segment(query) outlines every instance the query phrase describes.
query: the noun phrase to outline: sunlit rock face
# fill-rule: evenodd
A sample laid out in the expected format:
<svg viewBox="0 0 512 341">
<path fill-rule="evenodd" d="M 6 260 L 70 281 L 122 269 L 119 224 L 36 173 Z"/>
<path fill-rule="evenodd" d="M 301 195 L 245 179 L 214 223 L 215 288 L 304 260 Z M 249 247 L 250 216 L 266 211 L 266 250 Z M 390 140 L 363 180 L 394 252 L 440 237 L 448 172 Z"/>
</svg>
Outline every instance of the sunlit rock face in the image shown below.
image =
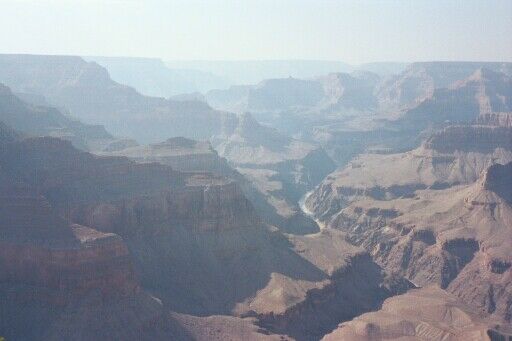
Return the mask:
<svg viewBox="0 0 512 341">
<path fill-rule="evenodd" d="M 413 106 L 432 96 L 435 89 L 448 88 L 458 81 L 468 78 L 477 70 L 481 68 L 496 72 L 501 72 L 510 76 L 512 73 L 512 68 L 511 63 L 457 62 L 419 62 L 411 64 L 402 72 L 398 75 L 388 77 L 377 89 L 377 95 L 381 106 L 396 110 L 402 108 Z"/>
<path fill-rule="evenodd" d="M 335 186 L 320 186 L 307 203 L 328 226 L 348 232 L 350 241 L 369 250 L 378 263 L 391 272 L 402 274 L 420 286 L 436 284 L 463 298 L 464 302 L 503 319 L 509 319 L 510 309 L 506 303 L 510 298 L 507 292 L 510 285 L 510 225 L 512 216 L 509 191 L 510 186 L 508 174 L 511 162 L 505 166 L 495 164 L 484 170 L 478 181 L 473 183 L 471 177 L 441 186 L 417 182 L 415 187 L 402 187 L 397 183 L 392 187 L 384 187 L 385 178 L 381 179 L 379 190 L 365 187 L 354 188 Z M 339 181 L 345 177 L 338 176 Z"/>
<path fill-rule="evenodd" d="M 405 294 L 388 299 L 378 311 L 361 315 L 349 322 L 341 324 L 337 329 L 322 339 L 326 341 L 333 340 L 354 340 L 395 339 L 402 338 L 411 340 L 426 338 L 460 340 L 475 338 L 481 340 L 490 340 L 499 339 L 500 331 L 494 329 L 496 321 L 488 318 L 463 303 L 455 297 L 438 288 L 431 287 L 412 290 Z"/>
<path fill-rule="evenodd" d="M 367 249 L 376 261 L 390 272 L 400 273 L 417 285 L 424 286 L 435 284 L 454 294 L 467 304 L 499 319 L 510 320 L 510 308 L 507 304 L 510 279 L 510 228 L 510 180 L 508 175 L 512 156 L 512 137 L 506 113 L 480 114 L 474 125 L 461 124 L 449 126 L 434 133 L 417 149 L 404 153 L 386 155 L 364 154 L 352 161 L 348 166 L 329 175 L 305 202 L 307 208 L 329 227 L 346 231 L 351 242 Z"/>
<path fill-rule="evenodd" d="M 484 68 L 477 70 L 467 78 L 453 83 L 450 87 L 434 90 L 431 96 L 414 107 L 406 111 L 401 120 L 404 125 L 410 124 L 421 125 L 432 124 L 439 125 L 448 122 L 470 122 L 475 120 L 481 115 L 487 115 L 492 113 L 507 112 L 512 111 L 512 80 L 510 76 L 500 72 L 495 72 Z"/>
</svg>

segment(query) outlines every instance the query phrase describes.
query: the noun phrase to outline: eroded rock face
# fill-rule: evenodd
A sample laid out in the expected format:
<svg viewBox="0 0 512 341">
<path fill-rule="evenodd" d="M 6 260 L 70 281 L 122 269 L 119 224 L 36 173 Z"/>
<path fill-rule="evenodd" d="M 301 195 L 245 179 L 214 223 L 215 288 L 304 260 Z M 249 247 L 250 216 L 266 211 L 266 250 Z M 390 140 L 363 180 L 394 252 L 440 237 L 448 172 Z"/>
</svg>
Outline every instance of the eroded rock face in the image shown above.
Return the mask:
<svg viewBox="0 0 512 341">
<path fill-rule="evenodd" d="M 236 303 L 251 295 L 266 284 L 272 271 L 299 278 L 315 278 L 318 270 L 293 252 L 284 236 L 261 223 L 254 210 L 236 183 L 207 174 L 180 173 L 160 164 L 138 164 L 125 158 L 100 157 L 76 150 L 69 143 L 49 138 L 38 138 L 2 145 L 1 151 L 2 169 L 35 187 L 48 198 L 55 210 L 72 222 L 91 226 L 105 232 L 116 232 L 124 238 L 144 286 L 160 296 L 165 304 L 180 311 L 200 314 L 229 313 Z M 234 289 L 225 291 L 226 285 Z"/>
<path fill-rule="evenodd" d="M 313 108 L 366 109 L 374 107 L 376 103 L 373 93 L 375 87 L 379 80 L 379 75 L 369 72 L 360 71 L 351 74 L 345 73 L 333 73 L 313 79 L 305 80 L 293 78 L 270 79 L 253 86 L 234 86 L 224 90 L 213 90 L 208 92 L 206 96 L 209 103 L 216 108 L 238 112 L 249 111 L 255 114 L 258 118 L 265 117 L 271 112 L 289 111 L 293 109 L 309 110 Z"/>
<path fill-rule="evenodd" d="M 137 164 L 124 158 L 97 157 L 74 149 L 70 144 L 56 139 L 46 138 L 24 140 L 20 142 L 2 146 L 2 168 L 7 172 L 38 188 L 50 201 L 57 211 L 72 221 L 90 225 L 110 232 L 115 231 L 125 235 L 135 235 L 139 232 L 150 234 L 165 224 L 170 227 L 178 224 L 197 230 L 223 230 L 237 227 L 242 228 L 260 224 L 250 204 L 235 183 L 207 175 L 178 173 L 165 166 L 154 164 Z"/>
<path fill-rule="evenodd" d="M 173 169 L 184 172 L 210 172 L 221 176 L 230 177 L 234 177 L 234 172 L 230 167 L 225 159 L 221 158 L 208 141 L 197 141 L 181 137 L 174 137 L 160 143 L 152 144 L 145 146 L 129 146 L 125 148 L 120 148 L 114 151 L 105 151 L 105 155 L 125 156 L 140 163 L 156 162 L 171 166 Z"/>
<path fill-rule="evenodd" d="M 484 189 L 494 192 L 506 201 L 512 204 L 512 194 L 510 188 L 512 181 L 512 163 L 505 164 L 507 165 L 496 164 L 488 168 L 483 177 L 482 181 Z"/>
<path fill-rule="evenodd" d="M 425 142 L 424 146 L 429 149 L 442 153 L 448 154 L 458 151 L 466 152 L 493 153 L 496 149 L 500 148 L 508 151 L 512 150 L 512 130 L 510 127 L 496 126 L 451 126 L 446 128 L 442 131 L 434 134 Z"/>
<path fill-rule="evenodd" d="M 148 196 L 127 198 L 111 201 L 103 201 L 87 204 L 75 204 L 68 208 L 69 216 L 75 221 L 83 222 L 106 231 L 112 231 L 126 235 L 135 235 L 139 233 L 149 233 L 152 229 L 155 234 L 160 230 L 177 225 L 183 225 L 195 231 L 220 231 L 254 226 L 259 224 L 259 220 L 250 203 L 245 197 L 236 183 L 222 179 L 212 184 L 213 179 L 209 176 L 196 175 L 187 179 L 187 186 L 171 191 L 165 191 Z"/>
<path fill-rule="evenodd" d="M 465 340 L 474 338 L 480 340 L 493 340 L 502 333 L 494 329 L 497 321 L 488 318 L 484 315 L 474 311 L 471 307 L 464 304 L 454 296 L 438 288 L 430 287 L 429 288 L 415 289 L 410 291 L 406 294 L 387 299 L 378 311 L 361 315 L 351 321 L 339 325 L 338 329 L 321 339 L 326 341 L 331 340 L 384 340 L 403 339 L 414 340 L 428 338 L 428 339 Z"/>
<path fill-rule="evenodd" d="M 41 338 L 52 340 L 73 339 L 77 340 L 123 338 L 150 339 L 154 337 L 171 338 L 175 335 L 173 328 L 165 328 L 167 318 L 160 304 L 142 291 L 134 273 L 127 247 L 119 236 L 111 233 L 103 233 L 88 227 L 67 223 L 53 211 L 48 201 L 29 186 L 17 182 L 2 172 L 0 203 L 0 297 L 2 301 L 0 312 L 0 334 L 8 339 L 27 340 Z"/>
<path fill-rule="evenodd" d="M 412 284 L 400 277 L 387 275 L 362 249 L 346 243 L 344 234 L 333 230 L 323 230 L 322 232 L 305 236 L 288 236 L 296 252 L 321 270 L 319 278 L 294 278 L 278 273 L 272 273 L 270 281 L 252 297 L 237 305 L 234 313 L 244 316 L 256 316 L 260 325 L 277 333 L 283 333 L 291 336 L 298 340 L 317 340 L 336 326 L 339 321 L 346 321 L 363 312 L 374 309 L 380 305 L 384 299 L 390 296 L 405 292 Z"/>
<path fill-rule="evenodd" d="M 367 249 L 376 261 L 389 271 L 403 275 L 417 285 L 422 286 L 434 283 L 463 299 L 465 303 L 506 320 L 510 320 L 510 308 L 506 303 L 510 298 L 508 292 L 510 229 L 510 193 L 509 165 L 500 165 L 512 161 L 510 127 L 495 125 L 504 121 L 483 116 L 480 124 L 451 126 L 432 135 L 420 148 L 406 153 L 386 155 L 366 154 L 352 161 L 349 166 L 328 176 L 306 201 L 306 206 L 329 227 L 348 232 L 348 240 Z"/>
<path fill-rule="evenodd" d="M 304 299 L 291 306 L 284 311 L 273 311 L 257 314 L 259 322 L 262 326 L 274 331 L 288 334 L 299 340 L 315 340 L 321 337 L 334 328 L 339 321 L 346 321 L 366 311 L 370 311 L 377 308 L 385 298 L 398 294 L 409 288 L 410 284 L 399 280 L 386 278 L 382 271 L 371 259 L 370 255 L 361 255 L 350 259 L 349 264 L 332 274 L 331 279 L 308 289 Z"/>
<path fill-rule="evenodd" d="M 509 292 L 510 280 L 510 247 L 512 210 L 508 196 L 508 177 L 510 163 L 505 166 L 499 165 L 491 166 L 476 183 L 442 189 L 434 189 L 414 190 L 411 197 L 377 199 L 363 196 L 343 202 L 343 206 L 331 212 L 325 212 L 329 215 L 328 226 L 348 232 L 350 241 L 370 251 L 377 262 L 392 273 L 401 273 L 418 285 L 422 286 L 435 283 L 462 298 L 464 302 L 506 320 L 510 320 Z"/>
<path fill-rule="evenodd" d="M 232 135 L 216 141 L 215 146 L 221 156 L 225 157 L 243 175 L 250 181 L 259 193 L 251 196 L 262 215 L 271 218 L 269 222 L 291 233 L 310 233 L 316 231 L 315 223 L 302 214 L 297 204 L 303 194 L 311 189 L 326 175 L 334 169 L 334 164 L 321 147 L 290 138 L 274 129 L 261 125 L 249 114 L 241 115 L 239 124 Z M 250 196 L 251 190 L 245 190 Z"/>
<path fill-rule="evenodd" d="M 492 63 L 470 62 L 419 62 L 410 64 L 401 74 L 395 76 L 391 76 L 380 85 L 377 90 L 377 95 L 382 106 L 395 109 L 395 110 L 417 104 L 432 95 L 435 89 L 447 88 L 457 81 L 470 77 L 477 69 L 483 68 L 497 72 L 502 72 L 509 75 L 512 73 L 510 63 Z"/>
<path fill-rule="evenodd" d="M 441 125 L 447 122 L 471 122 L 477 119 L 478 116 L 487 114 L 512 111 L 512 80 L 510 76 L 503 73 L 492 71 L 488 69 L 482 68 L 477 70 L 467 78 L 456 82 L 450 88 L 443 88 L 434 90 L 431 96 L 414 107 L 406 111 L 398 122 L 407 126 L 427 127 L 428 124 Z"/>
<path fill-rule="evenodd" d="M 479 124 L 495 126 L 510 127 L 512 126 L 512 113 L 504 112 L 499 112 L 497 113 L 491 113 L 480 115 L 477 119 L 476 123 Z"/>
<path fill-rule="evenodd" d="M 506 163 L 512 161 L 512 131 L 509 127 L 485 125 L 461 125 L 448 127 L 435 133 L 425 141 L 421 147 L 408 152 L 396 154 L 363 154 L 351 161 L 347 167 L 341 168 L 327 176 L 305 203 L 320 219 L 328 219 L 350 203 L 365 198 L 384 200 L 402 197 L 413 197 L 416 190 L 429 188 L 434 189 L 443 189 L 454 185 L 474 182 L 490 166 L 496 163 Z"/>
<path fill-rule="evenodd" d="M 236 338 L 244 336 L 251 340 L 277 339 L 281 338 L 255 326 L 253 320 L 244 320 L 232 317 L 201 318 L 167 313 L 160 301 L 143 291 L 133 270 L 131 257 L 125 244 L 119 236 L 111 233 L 103 233 L 88 227 L 67 223 L 53 212 L 47 200 L 25 185 L 16 184 L 3 176 L 1 185 L 0 226 L 0 297 L 2 304 L 0 311 L 0 333 L 5 337 L 18 340 L 31 340 L 41 338 L 52 340 L 72 339 L 77 340 L 110 340 L 114 339 L 159 340 L 209 340 L 207 330 L 214 330 L 216 335 L 223 338 Z"/>
<path fill-rule="evenodd" d="M 318 337 L 341 321 L 374 307 L 383 299 L 400 290 L 394 285 L 388 285 L 387 277 L 371 258 L 345 243 L 343 235 L 321 235 L 286 237 L 275 229 L 261 223 L 236 183 L 206 174 L 176 172 L 165 166 L 153 164 L 137 164 L 124 158 L 100 157 L 76 150 L 69 143 L 47 138 L 18 140 L 1 146 L 2 169 L 8 177 L 15 176 L 49 197 L 47 201 L 21 193 L 18 200 L 8 199 L 12 206 L 2 206 L 6 215 L 16 212 L 17 218 L 2 219 L 17 224 L 13 231 L 32 229 L 31 239 L 47 241 L 49 236 L 56 235 L 53 246 L 65 249 L 48 251 L 30 248 L 21 249 L 10 246 L 4 248 L 5 256 L 22 255 L 7 268 L 5 281 L 18 277 L 24 288 L 13 293 L 8 287 L 3 292 L 10 301 L 15 302 L 33 292 L 25 288 L 27 284 L 40 283 L 49 288 L 71 288 L 81 295 L 68 294 L 73 300 L 63 305 L 58 315 L 50 315 L 40 326 L 51 326 L 46 333 L 51 337 L 76 337 L 78 320 L 82 324 L 97 323 L 100 327 L 83 335 L 99 338 L 110 330 L 121 338 L 127 337 L 163 339 L 170 333 L 204 335 L 187 325 L 189 318 L 163 316 L 163 306 L 183 312 L 207 315 L 222 313 L 255 316 L 258 324 L 273 331 L 305 338 Z M 283 288 L 283 297 L 296 296 L 296 300 L 286 300 L 282 309 L 273 303 L 272 295 L 266 295 L 280 277 L 291 283 Z M 70 230 L 61 218 L 45 218 L 51 207 L 75 224 Z M 27 314 L 38 316 L 46 314 L 43 306 L 17 312 L 15 318 Z M 248 333 L 256 338 L 262 336 L 249 323 L 241 321 L 245 329 L 233 333 Z M 226 325 L 219 335 L 226 335 L 234 322 L 226 318 L 211 325 Z M 139 317 L 125 330 L 118 326 L 123 321 L 131 321 L 122 311 Z M 328 322 L 321 319 L 311 319 L 307 324 L 303 317 L 317 316 L 323 311 L 330 311 Z M 258 306 L 270 308 L 266 312 L 250 313 L 254 296 Z M 145 294 L 143 288 L 162 300 L 163 305 Z M 12 238 L 22 238 L 27 233 L 14 233 Z M 208 320 L 198 319 L 196 323 L 209 325 Z M 126 241 L 126 247 L 112 231 L 118 234 Z M 134 272 L 141 279 L 141 286 L 136 282 Z M 337 302 L 346 302 L 340 305 L 333 304 L 333 294 Z M 92 226 L 102 232 L 86 228 L 82 225 Z M 35 266 L 42 271 L 27 271 Z M 368 300 L 353 299 L 368 296 Z M 97 304 L 103 298 L 106 304 Z M 22 214 L 27 210 L 33 215 Z"/>
<path fill-rule="evenodd" d="M 232 293 L 222 294 L 227 286 L 241 289 L 241 278 L 249 278 L 257 284 L 254 274 L 257 265 L 261 265 L 263 257 L 276 251 L 270 246 L 255 257 L 251 265 L 244 259 L 254 252 L 264 230 L 255 220 L 240 222 L 244 210 L 252 209 L 235 185 L 220 179 L 216 182 L 208 175 L 196 174 L 188 177 L 182 193 L 171 199 L 169 194 L 159 197 L 157 192 L 141 192 L 140 188 L 128 186 L 132 176 L 143 181 L 147 167 L 135 167 L 126 173 L 130 161 L 111 158 L 98 158 L 75 149 L 67 142 L 42 138 L 10 141 L 2 144 L 2 160 L 0 172 L 0 297 L 2 304 L 0 311 L 0 335 L 17 340 L 49 339 L 100 340 L 125 339 L 148 340 L 207 340 L 217 337 L 221 339 L 244 337 L 251 340 L 285 339 L 256 326 L 254 320 L 220 316 L 205 318 L 168 313 L 168 307 L 198 306 L 201 311 L 206 311 L 200 300 L 224 307 Z M 56 197 L 49 201 L 42 194 L 71 187 L 81 188 L 83 179 L 88 186 L 108 178 L 112 175 L 121 177 L 126 188 L 115 195 L 100 192 L 95 196 L 76 198 L 70 195 L 67 207 Z M 104 231 L 118 230 L 128 240 L 128 247 L 118 235 L 71 223 L 58 215 L 52 204 L 72 221 L 86 220 Z M 139 283 L 139 279 L 156 293 L 165 292 L 164 299 L 173 298 L 176 302 L 165 308 L 161 301 L 149 295 Z M 295 266 L 287 261 L 287 270 L 307 271 L 296 256 Z M 62 181 L 36 176 L 46 171 L 61 175 Z M 111 217 L 122 201 L 125 215 Z M 277 259 L 289 260 L 291 253 L 284 248 L 282 256 L 271 255 Z M 164 179 L 171 170 L 161 173 L 150 173 Z M 220 217 L 230 208 L 236 210 L 224 217 Z M 111 191 L 119 186 L 119 182 L 106 189 Z M 8 157 L 13 150 L 18 157 L 14 159 Z M 226 226 L 229 217 L 236 226 Z M 167 215 L 174 216 L 170 221 L 164 221 Z M 240 252 L 242 260 L 233 261 Z M 227 237 L 219 236 L 220 231 L 227 233 Z M 220 275 L 217 282 L 210 276 Z M 208 265 L 204 260 L 213 259 Z M 163 203 L 154 203 L 161 198 Z"/>
</svg>

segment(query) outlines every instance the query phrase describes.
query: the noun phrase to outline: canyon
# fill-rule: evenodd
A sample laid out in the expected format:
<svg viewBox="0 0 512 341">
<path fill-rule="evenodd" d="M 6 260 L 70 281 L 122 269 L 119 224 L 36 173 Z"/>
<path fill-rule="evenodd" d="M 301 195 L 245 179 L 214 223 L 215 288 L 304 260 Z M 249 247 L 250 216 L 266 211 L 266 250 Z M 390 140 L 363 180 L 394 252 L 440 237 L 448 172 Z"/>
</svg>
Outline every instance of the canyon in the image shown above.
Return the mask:
<svg viewBox="0 0 512 341">
<path fill-rule="evenodd" d="M 266 79 L 255 85 L 237 84 L 227 88 L 173 96 L 176 74 L 163 72 L 166 66 L 157 61 L 60 56 L 0 55 L 0 97 L 0 296 L 4 304 L 0 310 L 0 335 L 9 339 L 138 340 L 293 340 L 480 339 L 499 340 L 511 336 L 512 268 L 512 140 L 511 63 L 427 62 L 388 66 L 397 73 L 371 72 L 387 65 L 307 77 Z M 148 72 L 147 78 L 139 83 L 134 75 Z M 108 73 L 117 67 L 115 82 Z"/>
</svg>

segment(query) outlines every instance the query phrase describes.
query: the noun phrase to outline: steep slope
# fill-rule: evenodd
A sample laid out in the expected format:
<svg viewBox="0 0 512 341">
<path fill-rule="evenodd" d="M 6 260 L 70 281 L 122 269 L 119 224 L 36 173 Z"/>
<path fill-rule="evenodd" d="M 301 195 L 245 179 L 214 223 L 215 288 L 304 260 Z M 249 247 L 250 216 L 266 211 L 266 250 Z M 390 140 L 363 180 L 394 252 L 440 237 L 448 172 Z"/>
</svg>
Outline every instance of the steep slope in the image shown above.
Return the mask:
<svg viewBox="0 0 512 341">
<path fill-rule="evenodd" d="M 283 124 L 286 119 L 290 120 L 290 116 L 297 118 L 299 114 L 308 118 L 307 112 L 321 110 L 326 113 L 338 110 L 365 110 L 375 106 L 376 102 L 373 91 L 379 80 L 378 76 L 369 72 L 360 71 L 352 74 L 342 73 L 331 73 L 325 76 L 318 76 L 313 79 L 298 79 L 294 78 L 270 79 L 261 82 L 256 85 L 233 86 L 225 90 L 210 90 L 206 95 L 208 103 L 217 109 L 239 112 L 251 111 L 258 119 L 266 122 L 271 120 L 274 125 Z"/>
<path fill-rule="evenodd" d="M 352 109 L 361 111 L 375 109 L 377 105 L 377 101 L 374 95 L 374 90 L 380 80 L 379 76 L 373 73 L 365 71 L 358 71 L 351 74 L 339 73 L 330 74 L 324 77 L 320 77 L 319 80 L 323 85 L 325 94 L 327 99 L 326 102 L 329 106 L 323 111 L 331 111 L 336 110 L 340 111 Z"/>
<path fill-rule="evenodd" d="M 470 307 L 461 303 L 457 298 L 438 288 L 430 287 L 431 288 L 415 289 L 405 294 L 391 298 L 385 301 L 381 309 L 376 312 L 364 314 L 349 322 L 341 324 L 334 332 L 326 336 L 321 340 L 328 341 L 342 340 L 346 341 L 383 340 L 422 340 L 426 339 L 445 340 L 498 340 L 500 335 L 506 336 L 500 331 L 494 330 L 496 322 L 477 313 Z"/>
<path fill-rule="evenodd" d="M 105 340 L 113 337 L 122 339 L 131 338 L 148 340 L 158 338 L 175 338 L 177 331 L 166 327 L 167 318 L 160 304 L 141 289 L 135 277 L 127 248 L 119 236 L 111 233 L 102 233 L 87 227 L 68 223 L 57 216 L 46 199 L 28 186 L 14 180 L 2 171 L 0 175 L 1 192 L 0 199 L 0 269 L 0 296 L 3 303 L 0 312 L 0 334 L 8 339 L 27 340 L 42 338 L 49 340 L 73 339 L 78 340 L 94 339 Z"/>
<path fill-rule="evenodd" d="M 195 267 L 197 278 L 190 278 L 191 283 L 187 283 L 185 273 L 190 273 L 190 265 L 177 259 L 182 252 L 182 257 L 195 250 L 199 253 L 193 261 L 212 262 L 208 254 L 211 250 L 198 248 L 196 238 L 202 237 L 205 244 L 209 239 L 213 243 L 219 230 L 224 230 L 235 238 L 242 238 L 243 232 L 235 233 L 233 228 L 252 233 L 255 242 L 263 243 L 262 236 L 266 233 L 260 226 L 248 202 L 234 184 L 212 177 L 177 173 L 167 167 L 155 164 L 136 164 L 124 158 L 102 158 L 79 152 L 66 143 L 55 139 L 43 138 L 25 140 L 2 150 L 2 168 L 38 187 L 52 203 L 56 210 L 74 221 L 106 231 L 119 233 L 125 238 L 133 254 L 144 283 L 163 286 L 168 295 L 185 301 L 189 308 L 193 306 L 202 309 L 200 303 L 192 304 L 192 297 L 208 283 L 216 283 L 219 291 L 221 278 L 213 273 L 201 272 L 201 264 Z M 220 302 L 212 302 L 206 294 L 201 300 L 218 306 Z M 202 276 L 216 276 L 208 280 L 199 280 Z M 181 245 L 184 249 L 169 247 L 175 244 Z M 148 258 L 148 250 L 153 250 L 154 256 Z M 198 286 L 197 291 L 191 290 L 191 284 Z M 179 290 L 173 290 L 173 286 L 184 286 Z M 218 247 L 222 250 L 223 246 L 212 244 L 212 248 Z M 238 244 L 243 253 L 243 245 L 240 240 Z M 159 242 L 151 248 L 146 244 Z M 193 229 L 199 235 L 189 234 Z M 174 274 L 184 271 L 181 277 Z M 167 274 L 160 269 L 170 269 Z M 177 251 L 169 255 L 169 249 Z M 162 236 L 157 237 L 159 229 Z"/>
<path fill-rule="evenodd" d="M 259 124 L 248 113 L 240 116 L 238 125 L 232 134 L 217 141 L 213 141 L 216 149 L 222 157 L 226 158 L 241 174 L 248 178 L 265 197 L 271 211 L 275 211 L 279 217 L 272 223 L 284 228 L 286 231 L 299 233 L 316 231 L 315 224 L 302 214 L 297 204 L 302 195 L 313 188 L 326 175 L 334 169 L 334 164 L 321 147 L 290 138 L 273 129 Z M 271 215 L 270 211 L 264 215 Z M 265 212 L 261 206 L 261 212 Z"/>
<path fill-rule="evenodd" d="M 437 189 L 462 183 L 473 183 L 487 167 L 494 163 L 504 163 L 512 161 L 512 129 L 508 127 L 485 125 L 467 125 L 465 126 L 451 126 L 435 133 L 423 143 L 421 147 L 408 152 L 396 154 L 363 154 L 354 160 L 345 168 L 341 168 L 328 176 L 306 202 L 309 208 L 315 212 L 318 216 L 327 219 L 352 201 L 367 197 L 379 200 L 402 197 L 413 196 L 415 190 L 429 188 Z"/>
<path fill-rule="evenodd" d="M 272 273 L 271 278 L 267 285 L 251 297 L 237 305 L 235 312 L 244 316 L 256 316 L 260 325 L 278 333 L 284 333 L 300 340 L 317 340 L 336 327 L 337 323 L 348 320 L 366 311 L 376 309 L 385 298 L 404 292 L 413 285 L 397 276 L 390 276 L 372 261 L 369 255 L 362 250 L 347 243 L 343 233 L 331 230 L 305 236 L 288 236 L 296 252 L 321 270 L 323 276 L 315 281 L 304 279 L 297 280 L 280 273 Z"/>
<path fill-rule="evenodd" d="M 227 339 L 270 340 L 285 339 L 256 326 L 254 320 L 223 316 L 203 318 L 168 312 L 161 302 L 143 290 L 133 269 L 132 258 L 125 244 L 117 234 L 100 232 L 91 228 L 70 223 L 58 216 L 46 199 L 29 186 L 15 180 L 0 170 L 0 228 L 2 232 L 0 236 L 0 297 L 3 303 L 0 312 L 0 334 L 6 338 L 18 340 L 30 340 L 42 338 L 46 340 L 91 340 L 133 339 L 142 340 L 208 340 L 214 335 Z"/>
<path fill-rule="evenodd" d="M 497 72 L 502 72 L 510 76 L 512 73 L 512 63 L 474 62 L 417 62 L 409 65 L 403 72 L 398 75 L 392 76 L 380 84 L 376 91 L 377 96 L 381 107 L 388 111 L 398 111 L 404 108 L 414 106 L 433 95 L 436 89 L 448 88 L 455 82 L 468 78 L 478 69 L 483 68 Z"/>
<path fill-rule="evenodd" d="M 382 300 L 409 287 L 406 282 L 388 277 L 365 253 L 347 244 L 342 234 L 288 237 L 261 222 L 237 185 L 229 180 L 202 173 L 182 173 L 156 163 L 136 163 L 125 158 L 96 156 L 73 148 L 69 142 L 47 137 L 16 140 L 2 144 L 0 150 L 0 167 L 6 176 L 22 181 L 46 197 L 55 212 L 77 225 L 93 227 L 109 238 L 115 233 L 123 237 L 143 289 L 162 300 L 164 308 L 201 315 L 234 314 L 240 317 L 253 316 L 252 320 L 226 317 L 198 318 L 174 314 L 163 322 L 163 330 L 176 327 L 179 332 L 205 338 L 205 330 L 198 329 L 198 325 L 210 330 L 215 328 L 217 337 L 235 338 L 245 335 L 259 339 L 265 337 L 251 325 L 255 323 L 273 332 L 288 334 L 304 340 L 317 339 L 341 322 L 378 306 Z M 93 313 L 89 323 L 97 323 L 108 331 L 112 327 L 98 322 L 104 314 L 113 314 L 116 318 L 123 318 L 116 305 L 107 300 L 109 311 L 104 313 L 101 306 L 89 310 L 81 306 L 69 308 L 68 313 L 58 320 L 58 335 L 74 335 L 73 319 Z M 59 226 L 39 216 L 35 218 L 21 212 L 18 216 L 23 225 L 27 221 Z M 283 305 L 275 304 L 275 295 L 264 294 L 274 291 L 276 284 L 284 298 Z M 9 206 L 4 206 L 7 214 L 16 213 L 17 201 L 8 197 Z M 149 297 L 148 311 L 162 311 L 162 306 Z M 145 315 L 145 308 L 134 303 L 130 307 Z M 26 238 L 27 234 L 16 228 L 18 238 Z M 311 319 L 327 311 L 325 318 Z M 15 272 L 21 268 L 15 263 L 11 264 Z M 34 215 L 41 210 L 29 208 Z M 275 279 L 284 278 L 285 285 Z M 93 299 L 84 304 L 95 304 Z"/>
<path fill-rule="evenodd" d="M 510 177 L 512 162 L 504 166 L 496 164 L 488 168 L 476 183 L 442 189 L 428 189 L 411 191 L 409 196 L 402 196 L 395 199 L 367 196 L 344 203 L 342 207 L 330 207 L 328 227 L 341 229 L 349 233 L 349 238 L 353 243 L 363 246 L 372 253 L 373 257 L 389 271 L 395 273 L 401 273 L 418 285 L 425 285 L 435 283 L 462 298 L 463 302 L 504 319 L 510 321 L 510 278 L 512 230 L 510 230 L 512 215 L 512 208 L 510 204 Z"/>
<path fill-rule="evenodd" d="M 135 146 L 103 153 L 101 154 L 116 156 L 125 156 L 133 160 L 141 163 L 156 162 L 170 166 L 175 170 L 187 172 L 209 172 L 226 177 L 235 177 L 234 170 L 230 168 L 226 160 L 218 155 L 209 142 L 205 141 L 197 141 L 181 137 L 175 137 L 159 143 L 142 146 Z"/>
<path fill-rule="evenodd" d="M 65 142 L 50 138 L 22 140 L 5 146 L 1 150 L 2 169 L 35 187 L 46 196 L 57 211 L 74 222 L 121 235 L 127 243 L 144 286 L 162 298 L 165 304 L 180 311 L 205 314 L 228 313 L 235 303 L 242 300 L 266 284 L 272 272 L 282 273 L 290 277 L 308 279 L 317 278 L 319 270 L 295 254 L 284 237 L 261 223 L 249 202 L 235 183 L 211 175 L 179 173 L 159 164 L 138 164 L 124 158 L 98 157 L 78 151 Z M 226 284 L 235 290 L 226 292 Z"/>
<path fill-rule="evenodd" d="M 405 112 L 401 120 L 403 124 L 409 124 L 421 127 L 425 127 L 429 124 L 441 124 L 447 122 L 470 122 L 476 119 L 480 115 L 489 114 L 499 112 L 512 112 L 512 78 L 506 74 L 492 71 L 488 69 L 478 69 L 466 79 L 455 82 L 451 87 L 434 90 L 431 97 L 422 102 L 417 106 Z"/>
<path fill-rule="evenodd" d="M 226 159 L 219 156 L 210 143 L 203 141 L 196 141 L 184 138 L 179 137 L 169 139 L 161 143 L 143 146 L 139 146 L 124 148 L 114 151 L 99 153 L 105 155 L 125 156 L 135 161 L 142 163 L 147 163 L 156 162 L 167 165 L 179 171 L 201 173 L 207 172 L 236 181 L 243 191 L 246 197 L 251 201 L 262 220 L 266 222 L 284 229 L 283 224 L 289 225 L 284 220 L 268 202 L 266 197 L 262 191 L 251 181 L 234 169 L 230 167 Z"/>
</svg>

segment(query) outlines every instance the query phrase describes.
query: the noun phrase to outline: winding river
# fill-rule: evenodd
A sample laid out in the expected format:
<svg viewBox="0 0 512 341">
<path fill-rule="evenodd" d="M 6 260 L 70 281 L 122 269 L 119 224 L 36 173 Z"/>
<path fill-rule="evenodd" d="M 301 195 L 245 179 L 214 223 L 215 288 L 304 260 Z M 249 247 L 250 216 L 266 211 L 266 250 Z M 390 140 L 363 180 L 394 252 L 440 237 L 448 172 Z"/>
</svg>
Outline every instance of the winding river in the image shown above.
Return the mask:
<svg viewBox="0 0 512 341">
<path fill-rule="evenodd" d="M 326 228 L 325 223 L 324 223 L 317 219 L 316 218 L 313 212 L 307 208 L 306 203 L 307 199 L 313 194 L 314 190 L 311 190 L 303 195 L 301 199 L 299 200 L 298 204 L 302 212 L 316 222 L 316 223 L 321 231 L 322 230 Z"/>
</svg>

